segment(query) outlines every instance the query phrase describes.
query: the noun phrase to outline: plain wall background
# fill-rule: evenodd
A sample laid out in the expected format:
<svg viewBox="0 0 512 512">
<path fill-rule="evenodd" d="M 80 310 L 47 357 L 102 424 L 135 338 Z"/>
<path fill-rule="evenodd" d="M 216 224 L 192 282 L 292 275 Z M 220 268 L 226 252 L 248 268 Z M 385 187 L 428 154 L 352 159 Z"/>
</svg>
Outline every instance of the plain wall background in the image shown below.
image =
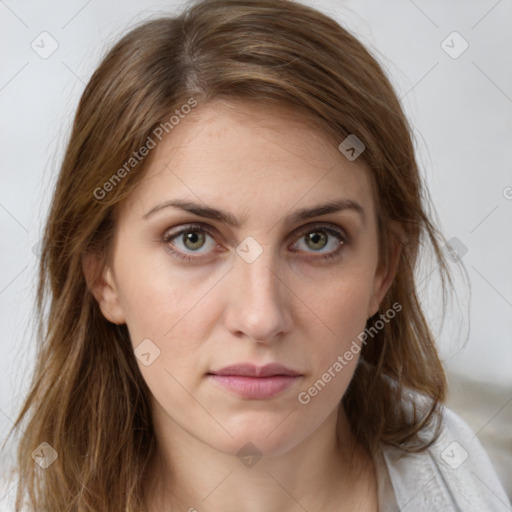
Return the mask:
<svg viewBox="0 0 512 512">
<path fill-rule="evenodd" d="M 419 162 L 439 216 L 440 227 L 448 240 L 456 236 L 468 250 L 461 259 L 468 271 L 472 290 L 471 301 L 465 283 L 458 279 L 458 295 L 442 330 L 439 321 L 438 283 L 427 264 L 421 272 L 425 303 L 439 340 L 440 351 L 450 375 L 461 374 L 478 381 L 496 384 L 512 398 L 512 60 L 512 4 L 509 0 L 445 1 L 396 0 L 313 1 L 305 2 L 333 16 L 365 43 L 389 73 L 414 129 Z M 104 52 L 132 24 L 160 13 L 173 13 L 184 2 L 158 1 L 23 1 L 7 0 L 0 2 L 0 35 L 2 58 L 0 67 L 1 157 L 0 222 L 2 236 L 0 260 L 0 320 L 3 328 L 0 350 L 0 441 L 6 436 L 29 381 L 34 349 L 29 329 L 38 261 L 32 247 L 38 242 L 64 146 L 79 97 Z M 455 30 L 470 44 L 458 58 L 449 57 L 440 44 Z M 60 45 L 48 59 L 41 58 L 30 46 L 46 30 Z M 462 41 L 447 42 L 457 51 Z"/>
</svg>

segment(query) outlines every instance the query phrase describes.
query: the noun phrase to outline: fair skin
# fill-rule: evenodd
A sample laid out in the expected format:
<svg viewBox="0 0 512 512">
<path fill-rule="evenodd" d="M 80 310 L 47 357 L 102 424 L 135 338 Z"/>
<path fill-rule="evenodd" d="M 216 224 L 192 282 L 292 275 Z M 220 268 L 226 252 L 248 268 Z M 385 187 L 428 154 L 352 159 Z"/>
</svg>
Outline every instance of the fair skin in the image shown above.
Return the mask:
<svg viewBox="0 0 512 512">
<path fill-rule="evenodd" d="M 106 319 L 117 324 L 126 323 L 134 349 L 147 338 L 161 353 L 147 366 L 136 360 L 151 393 L 153 421 L 158 448 L 147 477 L 146 506 L 149 511 L 175 510 L 213 512 L 377 511 L 376 477 L 371 456 L 353 439 L 344 410 L 339 404 L 351 380 L 358 358 L 357 354 L 308 404 L 299 403 L 298 394 L 310 388 L 365 329 L 366 320 L 376 312 L 394 277 L 394 266 L 385 269 L 378 266 L 377 224 L 369 171 L 361 161 L 348 161 L 324 133 L 285 108 L 264 108 L 247 103 L 219 101 L 201 106 L 182 121 L 151 153 L 147 174 L 119 211 L 110 261 L 93 292 Z M 234 363 L 252 363 L 259 366 L 275 361 L 299 371 L 300 376 L 283 392 L 266 399 L 243 398 L 211 381 L 207 373 Z M 172 207 L 163 208 L 144 218 L 157 204 L 176 198 L 228 212 L 240 221 L 239 227 Z M 295 211 L 346 198 L 359 205 L 363 213 L 352 207 L 288 224 L 286 218 Z M 247 237 L 252 237 L 262 253 L 250 263 L 235 251 Z M 251 466 L 245 465 L 236 453 L 250 441 L 262 458 Z M 194 229 L 167 242 L 162 239 L 170 230 L 174 234 L 191 223 L 209 226 L 212 234 Z M 85 260 L 84 272 L 91 276 L 94 260 Z M 337 257 L 327 260 L 321 258 L 342 247 Z M 176 257 L 168 248 L 190 258 L 190 262 Z M 340 230 L 344 239 L 326 229 Z"/>
</svg>

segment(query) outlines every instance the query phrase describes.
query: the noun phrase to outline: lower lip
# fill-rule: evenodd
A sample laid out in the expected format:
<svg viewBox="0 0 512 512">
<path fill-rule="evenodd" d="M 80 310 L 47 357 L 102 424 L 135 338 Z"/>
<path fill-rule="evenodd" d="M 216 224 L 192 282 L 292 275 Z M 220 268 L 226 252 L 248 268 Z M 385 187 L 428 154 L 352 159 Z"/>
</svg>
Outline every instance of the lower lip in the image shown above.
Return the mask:
<svg viewBox="0 0 512 512">
<path fill-rule="evenodd" d="M 214 381 L 226 389 L 235 393 L 244 398 L 253 399 L 266 399 L 274 396 L 288 388 L 298 381 L 301 376 L 288 376 L 280 375 L 265 377 L 252 377 L 233 375 L 220 375 L 210 374 L 209 377 Z"/>
</svg>

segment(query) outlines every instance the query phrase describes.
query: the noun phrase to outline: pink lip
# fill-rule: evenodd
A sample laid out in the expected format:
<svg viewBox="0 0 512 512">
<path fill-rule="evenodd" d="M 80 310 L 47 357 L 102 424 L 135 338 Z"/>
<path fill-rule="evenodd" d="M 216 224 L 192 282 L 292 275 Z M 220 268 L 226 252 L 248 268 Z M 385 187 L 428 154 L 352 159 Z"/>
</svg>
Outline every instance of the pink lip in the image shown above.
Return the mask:
<svg viewBox="0 0 512 512">
<path fill-rule="evenodd" d="M 277 363 L 270 363 L 260 367 L 247 363 L 241 363 L 243 364 L 238 364 L 227 366 L 219 370 L 215 370 L 209 373 L 217 375 L 243 376 L 250 377 L 269 377 L 278 375 L 293 376 L 300 376 L 300 373 Z"/>
<path fill-rule="evenodd" d="M 299 380 L 302 376 L 301 374 L 280 364 L 272 363 L 262 367 L 258 367 L 250 364 L 242 364 L 229 366 L 209 373 L 208 377 L 214 382 L 244 398 L 255 399 L 262 399 L 269 398 L 278 394 Z"/>
</svg>

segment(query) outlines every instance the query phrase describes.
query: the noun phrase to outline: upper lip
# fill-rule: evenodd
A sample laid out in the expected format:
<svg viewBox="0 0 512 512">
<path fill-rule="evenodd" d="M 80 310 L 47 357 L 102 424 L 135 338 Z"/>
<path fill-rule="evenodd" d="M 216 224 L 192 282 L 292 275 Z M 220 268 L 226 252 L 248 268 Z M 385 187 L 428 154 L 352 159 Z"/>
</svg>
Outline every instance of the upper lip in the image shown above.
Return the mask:
<svg viewBox="0 0 512 512">
<path fill-rule="evenodd" d="M 276 363 L 270 363 L 261 367 L 251 364 L 246 364 L 238 364 L 227 366 L 221 369 L 209 372 L 210 374 L 221 375 L 230 375 L 254 377 L 265 377 L 282 375 L 285 376 L 297 376 L 301 375 L 300 373 L 283 365 Z"/>
</svg>

